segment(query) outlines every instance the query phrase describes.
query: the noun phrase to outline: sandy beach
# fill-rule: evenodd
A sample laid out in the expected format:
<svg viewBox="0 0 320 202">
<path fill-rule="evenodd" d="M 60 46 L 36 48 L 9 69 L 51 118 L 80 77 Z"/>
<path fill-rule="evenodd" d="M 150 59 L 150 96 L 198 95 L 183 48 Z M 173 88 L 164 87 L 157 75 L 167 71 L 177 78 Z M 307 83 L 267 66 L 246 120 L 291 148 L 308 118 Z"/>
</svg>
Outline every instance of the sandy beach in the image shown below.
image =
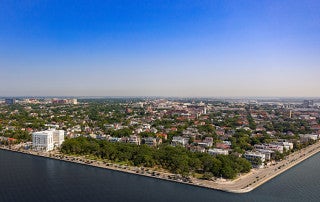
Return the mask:
<svg viewBox="0 0 320 202">
<path fill-rule="evenodd" d="M 41 152 L 11 148 L 4 146 L 0 146 L 0 149 L 7 150 L 37 156 L 70 162 L 80 164 L 102 168 L 149 177 L 165 180 L 197 186 L 234 193 L 246 193 L 251 191 L 273 178 L 282 173 L 301 162 L 312 156 L 320 151 L 320 142 L 318 142 L 301 150 L 293 153 L 286 157 L 286 159 L 261 169 L 252 169 L 250 173 L 244 174 L 233 180 L 217 179 L 213 181 L 203 180 L 191 177 L 187 179 L 183 178 L 178 175 L 167 172 L 155 170 L 151 168 L 129 166 L 89 159 L 84 156 L 69 156 L 61 154 L 57 151 L 49 152 Z"/>
</svg>

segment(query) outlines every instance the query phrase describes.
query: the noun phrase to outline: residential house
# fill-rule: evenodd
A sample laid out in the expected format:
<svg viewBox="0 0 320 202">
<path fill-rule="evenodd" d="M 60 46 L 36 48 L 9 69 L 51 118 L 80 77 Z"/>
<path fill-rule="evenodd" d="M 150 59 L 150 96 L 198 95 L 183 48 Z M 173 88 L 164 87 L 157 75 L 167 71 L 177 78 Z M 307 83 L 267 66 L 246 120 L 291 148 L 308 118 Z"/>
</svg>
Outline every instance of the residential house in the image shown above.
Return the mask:
<svg viewBox="0 0 320 202">
<path fill-rule="evenodd" d="M 255 166 L 259 168 L 262 168 L 263 167 L 263 163 L 264 163 L 266 159 L 265 158 L 265 154 L 258 152 L 253 152 L 247 151 L 244 155 L 245 158 L 249 161 Z M 257 164 L 257 159 L 260 159 L 261 162 L 262 163 L 257 165 L 256 162 Z"/>
<path fill-rule="evenodd" d="M 141 141 L 139 136 L 135 135 L 131 135 L 128 140 L 129 143 L 133 144 L 140 145 Z"/>
<path fill-rule="evenodd" d="M 185 138 L 180 136 L 174 136 L 171 143 L 172 146 L 178 146 L 176 145 L 186 146 L 188 144 L 189 140 L 189 138 Z"/>
<path fill-rule="evenodd" d="M 229 155 L 228 150 L 221 149 L 215 148 L 211 149 L 209 149 L 208 152 L 210 155 L 228 155 L 228 153 Z"/>
</svg>

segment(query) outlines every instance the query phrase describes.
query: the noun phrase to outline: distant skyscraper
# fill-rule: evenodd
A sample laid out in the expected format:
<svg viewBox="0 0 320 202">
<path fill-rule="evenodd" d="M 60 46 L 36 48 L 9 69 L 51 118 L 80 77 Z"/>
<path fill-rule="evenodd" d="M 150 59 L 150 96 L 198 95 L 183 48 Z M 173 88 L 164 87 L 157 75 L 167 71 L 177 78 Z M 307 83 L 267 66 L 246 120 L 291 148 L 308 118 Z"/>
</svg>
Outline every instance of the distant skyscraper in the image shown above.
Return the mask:
<svg viewBox="0 0 320 202">
<path fill-rule="evenodd" d="M 51 101 L 52 104 L 76 104 L 74 105 L 78 104 L 78 103 L 77 99 L 63 99 L 53 98 Z"/>
<path fill-rule="evenodd" d="M 7 98 L 6 100 L 5 98 L 5 103 L 9 105 L 15 104 L 16 103 L 16 99 L 14 98 Z"/>
<path fill-rule="evenodd" d="M 304 100 L 303 102 L 303 106 L 306 107 L 312 107 L 314 105 L 314 101 L 312 100 Z"/>
</svg>

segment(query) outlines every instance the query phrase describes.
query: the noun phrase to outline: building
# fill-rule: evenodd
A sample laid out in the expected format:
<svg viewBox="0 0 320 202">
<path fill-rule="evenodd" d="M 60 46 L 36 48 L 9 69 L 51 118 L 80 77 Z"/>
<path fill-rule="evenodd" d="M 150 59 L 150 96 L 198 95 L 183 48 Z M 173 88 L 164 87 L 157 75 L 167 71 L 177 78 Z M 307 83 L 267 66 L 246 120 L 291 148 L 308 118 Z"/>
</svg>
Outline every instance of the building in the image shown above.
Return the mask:
<svg viewBox="0 0 320 202">
<path fill-rule="evenodd" d="M 244 155 L 245 158 L 253 164 L 253 165 L 259 167 L 257 168 L 262 168 L 263 166 L 264 161 L 265 163 L 266 157 L 265 159 L 265 154 L 258 152 L 253 152 L 247 151 Z M 257 164 L 257 163 L 259 160 L 260 158 L 260 164 Z"/>
<path fill-rule="evenodd" d="M 284 149 L 288 151 L 289 150 L 293 149 L 293 143 L 285 142 L 277 142 L 279 143 L 274 143 L 280 145 L 281 147 L 282 145 Z"/>
<path fill-rule="evenodd" d="M 271 150 L 259 149 L 256 150 L 256 151 L 261 153 L 265 155 L 265 160 L 269 160 L 268 161 L 275 158 L 275 152 Z"/>
<path fill-rule="evenodd" d="M 143 143 L 149 146 L 156 146 L 162 143 L 162 139 L 161 138 L 147 137 L 145 138 L 143 138 Z"/>
<path fill-rule="evenodd" d="M 48 151 L 53 150 L 54 146 L 53 137 L 53 131 L 43 131 L 39 132 L 36 132 L 32 133 L 32 141 L 33 149 L 38 150 L 43 150 Z"/>
<path fill-rule="evenodd" d="M 312 100 L 304 100 L 303 103 L 303 107 L 307 107 L 305 108 L 312 107 L 314 105 L 314 101 Z"/>
<path fill-rule="evenodd" d="M 186 146 L 188 144 L 189 140 L 189 138 L 184 138 L 180 136 L 174 136 L 171 143 L 172 146 L 178 146 L 176 145 Z"/>
<path fill-rule="evenodd" d="M 116 142 L 120 142 L 121 138 L 113 137 L 112 137 L 108 140 L 111 142 L 115 143 Z"/>
<path fill-rule="evenodd" d="M 139 103 L 134 103 L 132 104 L 132 108 L 143 108 L 144 104 L 141 102 L 137 102 Z"/>
<path fill-rule="evenodd" d="M 77 99 L 72 99 L 70 100 L 71 104 L 77 105 L 78 103 Z"/>
<path fill-rule="evenodd" d="M 208 108 L 204 107 L 203 112 L 203 114 L 207 114 L 207 109 Z"/>
<path fill-rule="evenodd" d="M 129 143 L 133 144 L 140 145 L 141 140 L 139 139 L 141 138 L 136 135 L 131 135 L 128 140 Z"/>
<path fill-rule="evenodd" d="M 55 124 L 45 124 L 46 127 L 54 129 L 59 128 L 59 125 Z"/>
<path fill-rule="evenodd" d="M 275 144 L 255 144 L 254 147 L 256 149 L 271 150 L 277 152 L 277 151 L 281 153 L 283 153 L 283 151 L 284 147 L 282 145 L 278 145 L 274 143 Z"/>
<path fill-rule="evenodd" d="M 6 99 L 5 100 L 5 104 L 11 105 L 16 103 L 16 99 L 14 98 L 8 98 Z"/>
<path fill-rule="evenodd" d="M 190 146 L 188 149 L 193 152 L 199 152 L 204 153 L 206 151 L 204 147 L 191 145 Z"/>
<path fill-rule="evenodd" d="M 74 105 L 78 104 L 78 103 L 77 99 L 63 99 L 53 98 L 51 101 L 52 104 L 76 104 Z"/>
<path fill-rule="evenodd" d="M 212 147 L 213 145 L 213 138 L 211 137 L 205 137 L 205 139 L 200 143 L 199 144 L 199 145 L 202 144 L 206 146 L 207 147 Z"/>
<path fill-rule="evenodd" d="M 302 142 L 315 141 L 320 137 L 316 134 L 299 134 L 300 140 Z"/>
<path fill-rule="evenodd" d="M 224 142 L 220 142 L 216 143 L 215 148 L 217 148 L 227 150 L 231 148 L 231 142 L 227 141 L 222 141 Z"/>
<path fill-rule="evenodd" d="M 53 138 L 54 146 L 58 147 L 62 146 L 61 145 L 64 141 L 64 136 L 65 138 L 64 131 L 65 130 L 52 130 L 53 132 Z"/>
<path fill-rule="evenodd" d="M 64 131 L 62 130 L 56 130 L 52 129 L 54 130 L 49 130 L 37 132 L 32 133 L 32 137 L 33 147 L 35 150 L 41 150 L 50 151 L 54 149 L 54 147 L 60 147 L 61 145 L 64 141 Z"/>
<path fill-rule="evenodd" d="M 228 153 L 229 155 L 228 150 L 221 149 L 215 148 L 213 149 L 209 149 L 208 152 L 210 155 L 228 155 Z"/>
<path fill-rule="evenodd" d="M 160 133 L 156 134 L 156 137 L 161 138 L 165 140 L 167 140 L 167 134 L 163 133 Z"/>
<path fill-rule="evenodd" d="M 7 142 L 9 144 L 15 143 L 17 140 L 18 139 L 5 137 L 4 136 L 0 136 L 0 141 Z"/>
</svg>

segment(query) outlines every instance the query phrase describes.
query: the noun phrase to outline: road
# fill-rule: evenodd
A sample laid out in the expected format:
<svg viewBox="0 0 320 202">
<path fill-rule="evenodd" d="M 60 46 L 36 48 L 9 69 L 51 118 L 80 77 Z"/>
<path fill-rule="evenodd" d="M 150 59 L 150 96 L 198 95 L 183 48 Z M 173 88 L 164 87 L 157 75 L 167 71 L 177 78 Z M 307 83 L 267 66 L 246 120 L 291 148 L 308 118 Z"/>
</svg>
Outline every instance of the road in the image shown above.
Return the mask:
<svg viewBox="0 0 320 202">
<path fill-rule="evenodd" d="M 256 188 L 264 183 L 280 174 L 301 162 L 312 156 L 320 151 L 320 142 L 316 142 L 316 143 L 305 148 L 299 151 L 293 153 L 286 157 L 286 159 L 279 162 L 273 165 L 264 168 L 258 169 L 254 169 L 248 174 L 246 174 L 233 181 L 223 181 L 219 180 L 215 181 L 207 181 L 205 182 L 197 180 L 196 181 L 197 184 L 210 188 L 217 189 L 229 192 L 238 193 L 245 193 L 250 191 Z"/>
</svg>

